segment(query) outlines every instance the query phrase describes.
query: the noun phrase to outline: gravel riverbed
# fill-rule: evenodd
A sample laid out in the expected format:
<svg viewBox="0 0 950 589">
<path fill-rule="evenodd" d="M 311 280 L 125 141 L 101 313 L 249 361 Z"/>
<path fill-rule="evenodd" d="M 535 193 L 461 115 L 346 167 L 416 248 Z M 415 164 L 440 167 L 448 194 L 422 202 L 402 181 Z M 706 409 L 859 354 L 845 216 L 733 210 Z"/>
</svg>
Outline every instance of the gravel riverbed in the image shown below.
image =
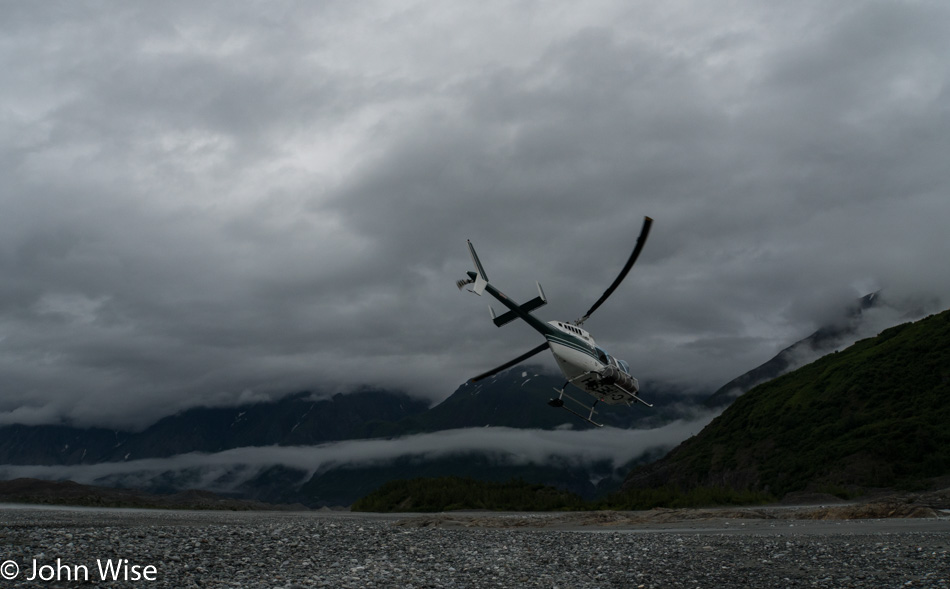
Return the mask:
<svg viewBox="0 0 950 589">
<path fill-rule="evenodd" d="M 77 586 L 182 588 L 437 587 L 542 587 L 547 588 L 632 587 L 950 587 L 950 522 L 945 518 L 890 520 L 813 521 L 716 519 L 649 526 L 558 525 L 548 514 L 484 516 L 494 522 L 488 527 L 477 525 L 481 515 L 470 515 L 462 527 L 427 516 L 390 516 L 341 513 L 207 512 L 5 507 L 0 508 L 0 587 L 73 587 Z"/>
</svg>

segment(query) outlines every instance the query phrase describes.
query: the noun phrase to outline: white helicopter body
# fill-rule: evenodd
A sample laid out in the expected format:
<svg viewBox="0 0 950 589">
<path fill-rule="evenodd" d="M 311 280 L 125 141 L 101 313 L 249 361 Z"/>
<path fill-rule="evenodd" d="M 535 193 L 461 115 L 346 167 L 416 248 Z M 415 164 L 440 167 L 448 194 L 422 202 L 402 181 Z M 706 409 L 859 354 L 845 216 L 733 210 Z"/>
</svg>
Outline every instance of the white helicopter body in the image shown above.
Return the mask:
<svg viewBox="0 0 950 589">
<path fill-rule="evenodd" d="M 456 282 L 459 288 L 472 284 L 470 291 L 480 296 L 485 291 L 504 305 L 509 310 L 499 316 L 490 308 L 493 321 L 499 327 L 520 318 L 545 337 L 545 343 L 518 357 L 492 370 L 472 378 L 472 382 L 489 377 L 547 349 L 551 351 L 560 369 L 567 380 L 561 389 L 554 389 L 559 395 L 548 402 L 552 406 L 562 408 L 596 426 L 602 426 L 593 420 L 595 406 L 601 402 L 612 405 L 631 405 L 636 402 L 653 407 L 638 396 L 640 383 L 630 373 L 628 364 L 611 356 L 595 342 L 592 336 L 581 326 L 618 286 L 635 262 L 645 242 L 653 221 L 647 216 L 634 250 L 617 279 L 583 317 L 573 322 L 554 321 L 542 322 L 530 313 L 548 302 L 539 283 L 538 296 L 520 305 L 490 284 L 470 240 L 468 246 L 477 272 L 468 272 L 468 278 Z M 566 394 L 565 389 L 570 383 L 596 399 L 590 407 Z M 585 415 L 565 406 L 564 397 L 581 405 L 590 412 Z"/>
</svg>

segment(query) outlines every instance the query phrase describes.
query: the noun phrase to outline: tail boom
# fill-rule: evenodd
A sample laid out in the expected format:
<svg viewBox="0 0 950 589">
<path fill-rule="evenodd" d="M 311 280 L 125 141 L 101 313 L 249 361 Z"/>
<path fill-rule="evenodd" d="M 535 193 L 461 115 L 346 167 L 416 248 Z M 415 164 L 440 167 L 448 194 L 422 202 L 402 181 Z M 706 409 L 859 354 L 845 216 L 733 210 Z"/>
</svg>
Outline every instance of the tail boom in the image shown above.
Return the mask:
<svg viewBox="0 0 950 589">
<path fill-rule="evenodd" d="M 468 279 L 458 280 L 457 285 L 460 289 L 469 284 L 473 285 L 470 291 L 478 295 L 486 292 L 505 306 L 509 310 L 501 315 L 496 315 L 495 311 L 490 308 L 493 321 L 499 327 L 519 318 L 523 320 L 540 333 L 546 336 L 554 331 L 552 327 L 534 317 L 530 312 L 546 304 L 547 301 L 541 285 L 537 282 L 538 296 L 521 305 L 510 299 L 503 293 L 490 284 L 485 271 L 470 240 L 467 241 L 471 258 L 475 267 L 475 272 L 467 271 Z"/>
</svg>

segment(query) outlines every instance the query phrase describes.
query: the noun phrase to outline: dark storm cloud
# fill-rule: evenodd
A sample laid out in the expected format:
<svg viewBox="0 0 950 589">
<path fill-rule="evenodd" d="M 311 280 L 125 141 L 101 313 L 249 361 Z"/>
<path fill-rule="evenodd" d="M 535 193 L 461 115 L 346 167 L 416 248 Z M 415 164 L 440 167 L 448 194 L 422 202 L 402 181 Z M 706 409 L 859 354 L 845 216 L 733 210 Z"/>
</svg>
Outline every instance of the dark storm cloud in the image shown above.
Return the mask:
<svg viewBox="0 0 950 589">
<path fill-rule="evenodd" d="M 624 262 L 645 214 L 656 218 L 655 229 L 633 274 L 586 326 L 644 380 L 668 380 L 699 391 L 713 389 L 807 334 L 855 298 L 883 286 L 892 301 L 948 301 L 948 208 L 947 8 L 940 3 L 738 4 L 713 9 L 701 3 L 548 5 L 314 4 L 153 3 L 146 6 L 63 3 L 7 6 L 0 49 L 0 271 L 0 422 L 42 423 L 64 419 L 134 428 L 183 407 L 264 398 L 302 389 L 344 390 L 364 384 L 393 387 L 438 400 L 466 378 L 537 344 L 531 330 L 516 324 L 499 331 L 487 319 L 486 300 L 458 294 L 451 285 L 470 267 L 464 240 L 472 238 L 493 281 L 516 299 L 531 299 L 538 279 L 551 301 L 540 316 L 574 320 L 598 297 Z"/>
</svg>

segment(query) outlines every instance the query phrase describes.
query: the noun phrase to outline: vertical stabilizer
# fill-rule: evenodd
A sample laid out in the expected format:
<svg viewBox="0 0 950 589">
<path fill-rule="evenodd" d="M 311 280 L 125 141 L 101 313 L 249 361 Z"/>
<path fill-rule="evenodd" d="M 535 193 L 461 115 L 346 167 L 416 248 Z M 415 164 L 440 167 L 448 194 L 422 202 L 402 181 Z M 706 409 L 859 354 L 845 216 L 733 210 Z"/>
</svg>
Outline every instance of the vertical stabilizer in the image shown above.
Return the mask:
<svg viewBox="0 0 950 589">
<path fill-rule="evenodd" d="M 484 292 L 485 288 L 488 283 L 487 277 L 480 261 L 470 240 L 467 240 L 467 242 L 472 260 L 476 269 L 476 276 L 475 276 L 472 290 L 475 294 L 480 295 Z"/>
</svg>

